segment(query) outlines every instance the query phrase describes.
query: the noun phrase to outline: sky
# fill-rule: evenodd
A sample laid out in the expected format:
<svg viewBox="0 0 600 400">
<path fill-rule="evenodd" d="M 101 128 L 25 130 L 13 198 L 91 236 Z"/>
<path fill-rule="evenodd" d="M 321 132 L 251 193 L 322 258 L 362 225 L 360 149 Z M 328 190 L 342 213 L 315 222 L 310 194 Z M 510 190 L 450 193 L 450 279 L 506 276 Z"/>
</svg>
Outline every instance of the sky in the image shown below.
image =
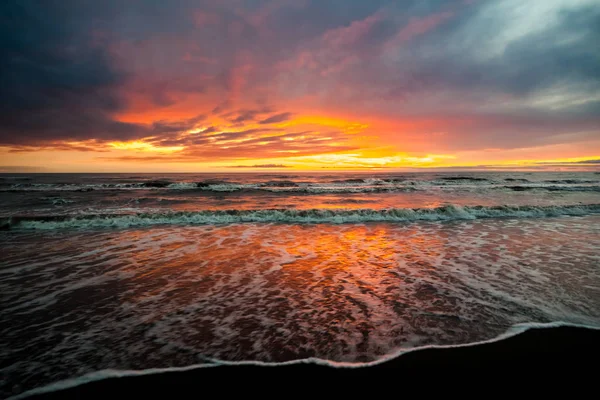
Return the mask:
<svg viewBox="0 0 600 400">
<path fill-rule="evenodd" d="M 600 169 L 600 3 L 596 0 L 131 0 L 3 0 L 0 7 L 0 172 L 174 172 L 282 170 L 444 168 L 489 169 Z"/>
</svg>

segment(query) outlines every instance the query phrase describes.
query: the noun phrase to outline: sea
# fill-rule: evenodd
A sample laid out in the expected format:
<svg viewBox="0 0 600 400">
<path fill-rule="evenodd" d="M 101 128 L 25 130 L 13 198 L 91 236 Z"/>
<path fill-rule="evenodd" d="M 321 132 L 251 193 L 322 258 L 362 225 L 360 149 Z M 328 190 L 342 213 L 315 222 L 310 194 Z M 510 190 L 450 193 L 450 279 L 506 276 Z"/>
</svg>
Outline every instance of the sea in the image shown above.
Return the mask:
<svg viewBox="0 0 600 400">
<path fill-rule="evenodd" d="M 563 324 L 600 328 L 600 172 L 398 172 L 289 172 L 198 174 L 0 174 L 0 397 L 22 398 L 32 393 L 114 376 L 227 363 L 251 362 L 273 364 L 302 360 L 342 367 L 380 362 L 410 350 L 430 346 L 454 346 L 493 340 L 529 326 Z"/>
</svg>

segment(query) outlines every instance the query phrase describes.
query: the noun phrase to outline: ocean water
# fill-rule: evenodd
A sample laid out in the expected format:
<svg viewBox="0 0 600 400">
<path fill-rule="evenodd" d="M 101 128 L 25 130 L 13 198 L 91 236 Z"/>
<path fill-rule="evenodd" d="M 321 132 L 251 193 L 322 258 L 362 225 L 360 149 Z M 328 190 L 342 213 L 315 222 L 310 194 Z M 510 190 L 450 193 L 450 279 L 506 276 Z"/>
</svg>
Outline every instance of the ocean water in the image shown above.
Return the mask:
<svg viewBox="0 0 600 400">
<path fill-rule="evenodd" d="M 16 395 L 57 382 L 104 370 L 141 371 L 156 368 L 173 368 L 224 361 L 283 362 L 308 358 L 350 364 L 373 362 L 405 350 L 426 346 L 474 343 L 498 337 L 516 325 L 555 322 L 600 327 L 600 174 L 592 172 L 510 172 L 310 174 L 293 172 L 281 174 L 112 174 L 0 175 L 0 397 Z"/>
</svg>

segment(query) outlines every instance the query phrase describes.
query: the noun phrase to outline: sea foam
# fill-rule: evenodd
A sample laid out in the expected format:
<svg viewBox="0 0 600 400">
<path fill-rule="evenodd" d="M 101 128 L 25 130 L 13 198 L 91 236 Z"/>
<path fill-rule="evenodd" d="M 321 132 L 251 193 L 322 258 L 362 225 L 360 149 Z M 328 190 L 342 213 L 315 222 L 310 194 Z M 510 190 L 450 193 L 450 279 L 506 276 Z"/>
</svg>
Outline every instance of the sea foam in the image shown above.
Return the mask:
<svg viewBox="0 0 600 400">
<path fill-rule="evenodd" d="M 240 223 L 277 223 L 310 224 L 325 223 L 334 224 L 380 222 L 445 221 L 460 220 L 470 220 L 492 218 L 531 218 L 569 216 L 579 216 L 600 213 L 600 204 L 590 204 L 588 205 L 542 206 L 464 206 L 450 205 L 434 208 L 349 209 L 310 209 L 306 210 L 290 209 L 242 210 L 218 210 L 183 212 L 121 214 L 95 214 L 71 216 L 67 215 L 33 216 L 14 216 L 0 219 L 0 229 L 46 229 L 119 228 L 172 224 L 179 225 L 233 224 Z"/>
<path fill-rule="evenodd" d="M 596 330 L 600 330 L 600 327 L 556 321 L 548 323 L 526 323 L 516 324 L 510 327 L 503 333 L 491 339 L 456 345 L 429 345 L 408 349 L 400 349 L 375 361 L 359 363 L 346 363 L 317 358 L 311 358 L 301 359 L 284 362 L 271 363 L 258 361 L 227 361 L 215 359 L 209 359 L 204 363 L 178 367 L 164 367 L 135 370 L 105 369 L 89 373 L 73 378 L 62 380 L 29 390 L 14 396 L 10 397 L 6 400 L 21 400 L 33 396 L 47 394 L 73 388 L 90 383 L 117 378 L 122 378 L 199 370 L 206 368 L 213 368 L 221 366 L 244 366 L 273 367 L 306 364 L 318 365 L 341 369 L 361 369 L 387 363 L 404 355 L 429 349 L 452 349 L 473 347 L 500 342 L 522 334 L 530 329 L 547 329 L 567 327 Z"/>
</svg>

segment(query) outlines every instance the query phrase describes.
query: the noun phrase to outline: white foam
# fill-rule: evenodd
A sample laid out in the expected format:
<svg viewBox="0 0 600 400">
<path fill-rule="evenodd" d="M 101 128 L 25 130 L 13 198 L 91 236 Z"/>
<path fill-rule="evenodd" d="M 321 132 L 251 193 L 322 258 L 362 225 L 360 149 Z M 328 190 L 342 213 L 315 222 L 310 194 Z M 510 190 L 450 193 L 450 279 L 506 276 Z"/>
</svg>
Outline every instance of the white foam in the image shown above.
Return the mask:
<svg viewBox="0 0 600 400">
<path fill-rule="evenodd" d="M 31 396 L 59 391 L 106 379 L 141 376 L 173 372 L 183 372 L 206 368 L 212 368 L 220 366 L 247 366 L 274 367 L 305 364 L 323 365 L 334 368 L 356 369 L 369 367 L 385 363 L 409 353 L 421 351 L 427 349 L 442 349 L 463 348 L 499 342 L 521 334 L 530 329 L 543 329 L 563 327 L 570 327 L 600 330 L 600 327 L 576 324 L 560 321 L 546 323 L 523 323 L 514 325 L 500 335 L 492 339 L 457 345 L 430 345 L 407 349 L 399 349 L 395 352 L 372 362 L 358 363 L 350 363 L 338 362 L 317 358 L 311 358 L 275 363 L 256 361 L 226 361 L 215 359 L 206 359 L 210 363 L 197 364 L 181 367 L 154 368 L 141 370 L 127 370 L 107 369 L 89 373 L 79 377 L 58 381 L 42 387 L 29 390 L 7 399 L 8 400 L 18 400 L 27 398 Z"/>
<path fill-rule="evenodd" d="M 582 216 L 600 212 L 600 204 L 590 204 L 588 205 L 542 206 L 466 206 L 450 205 L 431 209 L 423 208 L 419 209 L 403 208 L 381 209 L 313 209 L 309 210 L 287 209 L 206 211 L 157 213 L 143 213 L 132 215 L 97 215 L 77 216 L 69 218 L 56 218 L 52 217 L 26 218 L 11 217 L 1 222 L 13 228 L 24 229 L 45 229 L 116 228 L 172 224 L 181 225 L 230 224 L 243 223 L 329 223 L 338 224 L 349 223 L 435 221 L 469 220 L 493 218 L 525 218 L 571 216 Z"/>
<path fill-rule="evenodd" d="M 156 353 L 158 365 L 184 366 L 200 362 L 198 353 L 215 360 L 259 360 L 270 363 L 311 355 L 317 360 L 335 360 L 341 365 L 373 360 L 427 344 L 469 343 L 496 336 L 514 324 L 530 321 L 565 321 L 576 324 L 599 326 L 598 292 L 585 287 L 598 286 L 597 215 L 584 218 L 559 218 L 536 220 L 485 220 L 454 223 L 319 225 L 240 224 L 221 226 L 168 226 L 150 229 L 90 232 L 5 232 L 7 252 L 0 275 L 0 288 L 7 299 L 5 306 L 14 310 L 4 331 L 21 361 L 3 371 L 14 381 L 47 383 L 100 369 L 133 365 L 141 369 L 146 366 L 145 357 Z M 105 343 L 108 332 L 118 332 L 119 341 L 109 342 L 103 362 L 89 365 L 99 343 Z M 86 308 L 76 301 L 81 281 L 86 281 Z M 46 351 L 34 360 L 24 356 L 33 347 Z M 58 346 L 43 348 L 56 337 L 64 339 Z M 32 303 L 40 294 L 53 301 Z M 18 339 L 24 331 L 31 339 L 24 343 Z M 113 308 L 114 290 L 118 292 L 119 304 Z M 97 318 L 92 325 L 72 323 Z M 284 347 L 293 351 L 289 356 L 277 352 Z M 118 279 L 93 281 L 104 276 Z M 44 315 L 61 317 L 46 321 Z M 368 342 L 361 335 L 368 330 Z"/>
<path fill-rule="evenodd" d="M 168 189 L 181 190 L 197 189 L 198 187 L 196 183 L 192 182 L 176 182 L 178 183 L 173 183 L 168 185 L 167 187 Z"/>
</svg>

